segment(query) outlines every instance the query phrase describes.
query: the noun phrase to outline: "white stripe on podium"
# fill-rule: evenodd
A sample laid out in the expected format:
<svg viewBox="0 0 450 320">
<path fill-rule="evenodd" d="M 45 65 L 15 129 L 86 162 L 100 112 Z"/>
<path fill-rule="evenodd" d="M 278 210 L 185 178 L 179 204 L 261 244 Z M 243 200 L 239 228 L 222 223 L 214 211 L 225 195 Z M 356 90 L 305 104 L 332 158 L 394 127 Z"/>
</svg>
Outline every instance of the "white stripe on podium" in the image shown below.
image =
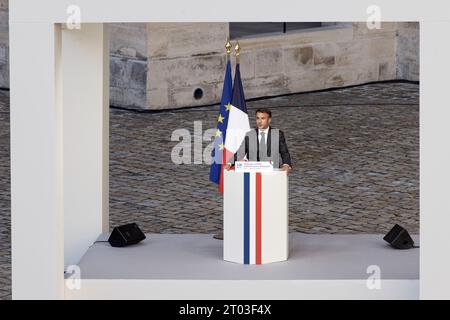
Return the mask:
<svg viewBox="0 0 450 320">
<path fill-rule="evenodd" d="M 287 189 L 287 175 L 282 176 L 273 174 L 264 174 L 262 180 L 262 235 L 262 246 L 263 250 L 262 259 L 262 264 L 277 261 L 283 261 L 287 259 L 288 255 L 288 203 L 287 194 L 283 191 Z M 268 201 L 272 198 L 279 201 Z"/>
<path fill-rule="evenodd" d="M 226 176 L 224 186 L 224 212 L 228 213 L 223 217 L 224 221 L 223 223 L 224 233 L 224 260 L 243 263 L 243 253 L 244 255 L 243 246 L 244 241 L 243 218 L 243 213 L 244 209 L 243 198 L 244 189 L 243 182 L 243 174 L 235 174 L 235 172 L 225 170 L 224 175 Z"/>
<path fill-rule="evenodd" d="M 255 252 L 256 244 L 256 174 L 252 172 L 250 175 L 250 190 L 249 194 L 250 204 L 250 246 L 249 251 L 250 255 L 249 264 L 256 264 L 256 250 Z"/>
</svg>

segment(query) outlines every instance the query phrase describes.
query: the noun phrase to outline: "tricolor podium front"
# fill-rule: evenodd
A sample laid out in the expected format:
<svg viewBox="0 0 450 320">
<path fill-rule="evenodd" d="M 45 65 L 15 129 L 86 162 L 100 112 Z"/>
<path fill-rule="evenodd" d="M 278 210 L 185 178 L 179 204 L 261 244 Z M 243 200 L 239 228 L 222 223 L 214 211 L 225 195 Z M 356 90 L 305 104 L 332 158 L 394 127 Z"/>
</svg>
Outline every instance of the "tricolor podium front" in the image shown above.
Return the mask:
<svg viewBox="0 0 450 320">
<path fill-rule="evenodd" d="M 286 172 L 282 171 L 264 172 L 238 172 L 224 170 L 224 213 L 223 217 L 224 235 L 223 248 L 224 260 L 244 264 L 262 264 L 287 260 L 288 256 L 288 178 Z"/>
</svg>

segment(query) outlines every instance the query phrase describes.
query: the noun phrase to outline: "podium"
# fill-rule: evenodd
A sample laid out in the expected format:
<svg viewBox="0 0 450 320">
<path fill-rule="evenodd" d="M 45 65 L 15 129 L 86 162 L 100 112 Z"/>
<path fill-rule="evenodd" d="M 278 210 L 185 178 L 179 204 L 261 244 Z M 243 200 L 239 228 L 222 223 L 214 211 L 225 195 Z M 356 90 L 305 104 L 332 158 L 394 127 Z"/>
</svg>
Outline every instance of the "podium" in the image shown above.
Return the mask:
<svg viewBox="0 0 450 320">
<path fill-rule="evenodd" d="M 242 264 L 263 264 L 288 260 L 288 177 L 286 172 L 279 170 L 268 172 L 239 172 L 224 170 L 224 211 L 223 220 L 224 232 L 223 255 L 224 260 Z"/>
</svg>

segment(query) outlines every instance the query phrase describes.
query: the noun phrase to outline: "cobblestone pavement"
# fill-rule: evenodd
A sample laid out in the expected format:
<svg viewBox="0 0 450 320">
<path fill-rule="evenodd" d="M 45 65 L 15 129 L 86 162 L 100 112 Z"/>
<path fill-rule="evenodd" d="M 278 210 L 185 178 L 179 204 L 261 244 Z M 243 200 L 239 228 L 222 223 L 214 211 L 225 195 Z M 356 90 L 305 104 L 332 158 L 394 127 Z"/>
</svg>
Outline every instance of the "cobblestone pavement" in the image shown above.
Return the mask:
<svg viewBox="0 0 450 320">
<path fill-rule="evenodd" d="M 10 157 L 9 110 L 9 92 L 0 90 L 0 300 L 11 298 L 11 254 L 10 245 L 11 241 L 10 188 Z"/>
<path fill-rule="evenodd" d="M 294 170 L 290 177 L 290 230 L 307 233 L 373 233 L 384 234 L 397 222 L 413 233 L 419 233 L 419 84 L 397 82 L 372 84 L 336 90 L 292 95 L 248 102 L 249 115 L 253 125 L 255 108 L 272 107 L 273 115 L 272 125 L 284 130 L 293 161 Z M 208 181 L 209 164 L 174 165 L 171 159 L 172 148 L 180 142 L 171 140 L 172 130 L 184 128 L 194 134 L 194 121 L 202 121 L 204 130 L 215 127 L 219 106 L 214 106 L 154 113 L 141 113 L 111 108 L 110 117 L 110 227 L 134 221 L 146 232 L 159 233 L 214 233 L 222 228 L 222 198 L 215 185 Z M 10 299 L 10 192 L 9 149 L 9 92 L 0 90 L 0 299 Z M 210 143 L 204 140 L 203 147 Z"/>
</svg>

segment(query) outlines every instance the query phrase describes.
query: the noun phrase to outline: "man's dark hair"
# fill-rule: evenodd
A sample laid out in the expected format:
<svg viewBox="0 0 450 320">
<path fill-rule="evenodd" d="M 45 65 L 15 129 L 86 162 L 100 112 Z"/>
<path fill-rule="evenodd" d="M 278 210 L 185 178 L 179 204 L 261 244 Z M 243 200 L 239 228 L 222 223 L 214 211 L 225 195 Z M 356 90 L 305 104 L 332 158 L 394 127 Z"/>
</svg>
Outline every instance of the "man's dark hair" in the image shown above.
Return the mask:
<svg viewBox="0 0 450 320">
<path fill-rule="evenodd" d="M 268 114 L 269 118 L 271 118 L 272 113 L 270 109 L 268 108 L 258 108 L 255 113 L 255 115 L 258 113 L 264 113 Z"/>
</svg>

